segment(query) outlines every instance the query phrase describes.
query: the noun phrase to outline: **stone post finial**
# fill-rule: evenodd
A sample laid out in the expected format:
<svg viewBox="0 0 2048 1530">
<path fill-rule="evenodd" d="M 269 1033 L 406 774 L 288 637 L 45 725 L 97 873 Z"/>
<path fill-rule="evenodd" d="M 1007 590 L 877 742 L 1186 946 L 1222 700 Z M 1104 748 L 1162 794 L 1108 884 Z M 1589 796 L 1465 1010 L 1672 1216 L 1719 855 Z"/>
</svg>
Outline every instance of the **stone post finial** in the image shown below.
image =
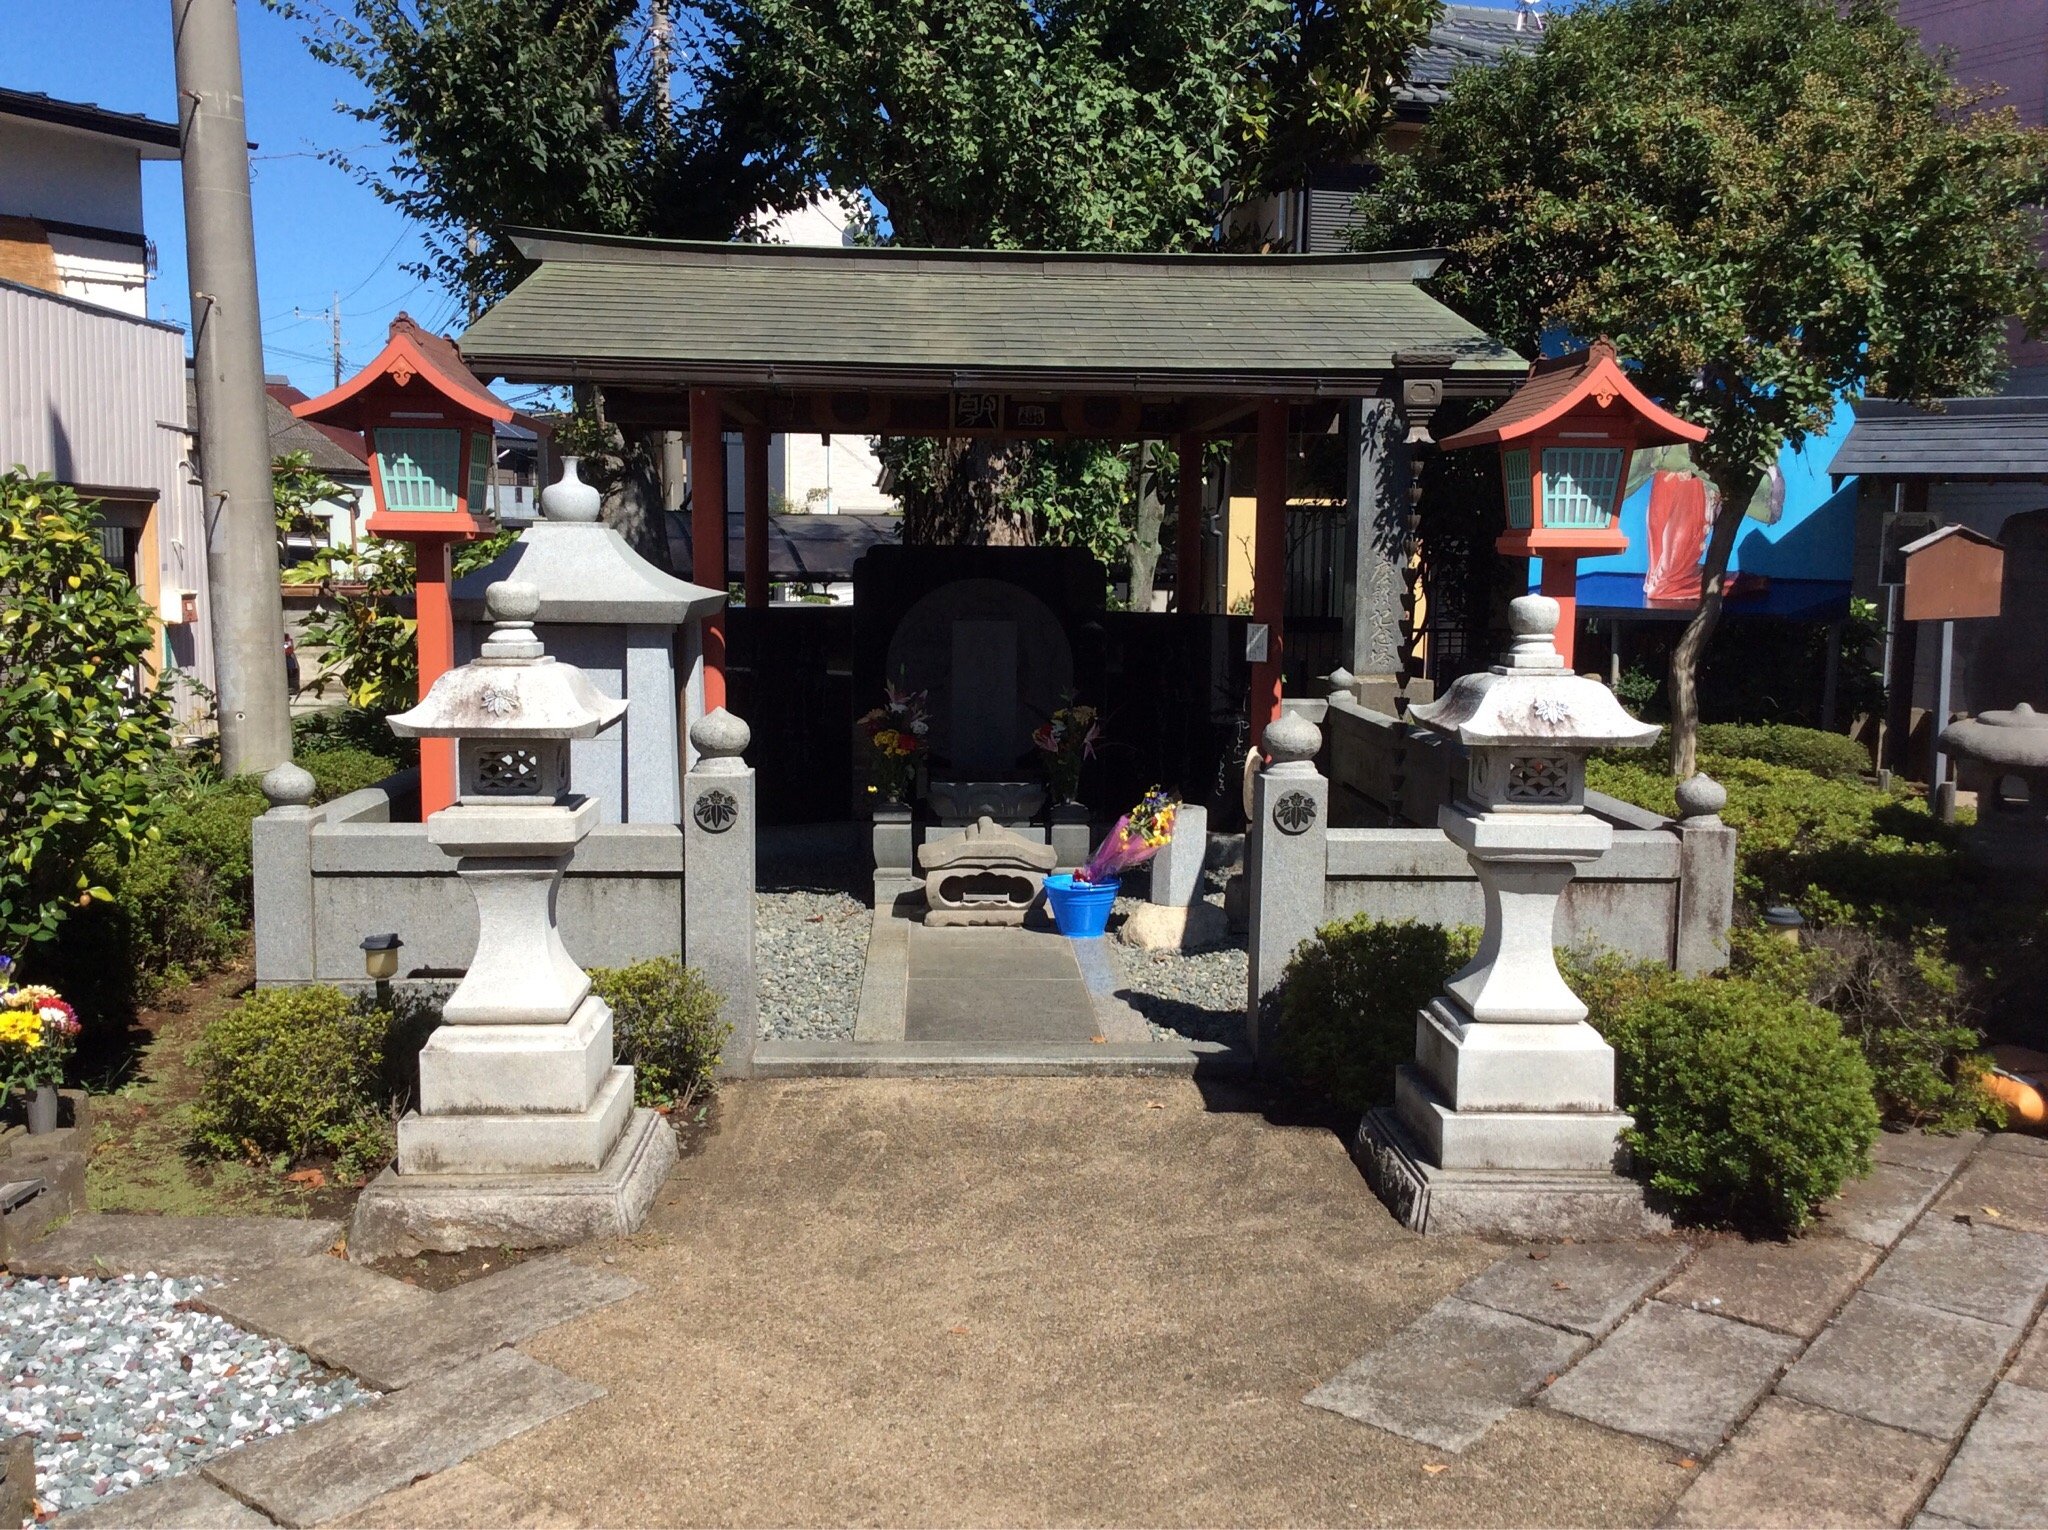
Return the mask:
<svg viewBox="0 0 2048 1530">
<path fill-rule="evenodd" d="M 1283 711 L 1281 715 L 1268 724 L 1263 735 L 1262 745 L 1270 760 L 1268 768 L 1296 765 L 1313 760 L 1321 748 L 1322 732 L 1314 723 L 1292 711 Z"/>
<path fill-rule="evenodd" d="M 578 470 L 581 458 L 571 455 L 563 457 L 561 474 L 556 482 L 543 490 L 540 496 L 540 506 L 544 519 L 553 522 L 578 523 L 597 523 L 601 517 L 602 497 L 597 489 L 581 480 Z"/>
<path fill-rule="evenodd" d="M 1509 615 L 1513 640 L 1501 663 L 1507 668 L 1517 670 L 1563 670 L 1567 667 L 1555 646 L 1555 632 L 1562 613 L 1559 603 L 1550 597 L 1538 594 L 1521 596 L 1510 602 Z"/>
<path fill-rule="evenodd" d="M 751 741 L 751 730 L 743 720 L 722 706 L 699 717 L 689 728 L 689 739 L 699 754 L 698 770 L 716 774 L 745 770 L 744 762 L 740 758 Z"/>
<path fill-rule="evenodd" d="M 1342 698 L 1354 700 L 1354 688 L 1356 684 L 1356 677 L 1346 668 L 1341 665 L 1322 678 L 1322 682 L 1327 696 L 1332 699 Z"/>
<path fill-rule="evenodd" d="M 288 759 L 273 768 L 262 776 L 259 787 L 271 807 L 302 807 L 308 804 L 317 791 L 317 782 L 310 772 Z"/>
<path fill-rule="evenodd" d="M 1677 786 L 1675 795 L 1680 820 L 1704 826 L 1708 820 L 1718 821 L 1718 814 L 1726 806 L 1728 795 L 1724 787 L 1704 773 L 1698 773 Z"/>
<path fill-rule="evenodd" d="M 480 657 L 490 660 L 531 662 L 543 656 L 544 648 L 533 629 L 540 607 L 540 595 L 537 587 L 521 581 L 507 580 L 494 583 L 486 590 L 486 609 L 494 624 L 492 631 L 479 648 Z"/>
</svg>

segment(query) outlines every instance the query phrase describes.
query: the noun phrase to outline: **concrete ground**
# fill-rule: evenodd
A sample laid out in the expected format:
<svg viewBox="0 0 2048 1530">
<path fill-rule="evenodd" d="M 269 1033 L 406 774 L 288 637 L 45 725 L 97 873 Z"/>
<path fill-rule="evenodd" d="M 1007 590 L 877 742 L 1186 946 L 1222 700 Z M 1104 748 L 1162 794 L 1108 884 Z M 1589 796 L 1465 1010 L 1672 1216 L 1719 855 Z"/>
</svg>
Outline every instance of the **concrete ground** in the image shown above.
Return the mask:
<svg viewBox="0 0 2048 1530">
<path fill-rule="evenodd" d="M 436 1523 L 503 1523 L 509 1488 L 539 1524 L 1644 1524 L 1658 1521 L 1696 1474 L 1676 1451 L 1548 1410 L 1517 1408 L 1468 1450 L 1453 1456 L 1303 1404 L 1303 1396 L 1501 1256 L 1499 1246 L 1410 1235 L 1388 1218 L 1329 1129 L 1268 1121 L 1255 1096 L 1181 1080 L 1099 1079 L 765 1081 L 726 1089 L 720 1129 L 674 1173 L 648 1226 L 629 1242 L 583 1253 L 642 1283 L 641 1294 L 552 1329 L 521 1346 L 538 1360 L 608 1388 L 607 1396 L 475 1457 L 476 1476 L 498 1494 L 439 1494 Z"/>
</svg>

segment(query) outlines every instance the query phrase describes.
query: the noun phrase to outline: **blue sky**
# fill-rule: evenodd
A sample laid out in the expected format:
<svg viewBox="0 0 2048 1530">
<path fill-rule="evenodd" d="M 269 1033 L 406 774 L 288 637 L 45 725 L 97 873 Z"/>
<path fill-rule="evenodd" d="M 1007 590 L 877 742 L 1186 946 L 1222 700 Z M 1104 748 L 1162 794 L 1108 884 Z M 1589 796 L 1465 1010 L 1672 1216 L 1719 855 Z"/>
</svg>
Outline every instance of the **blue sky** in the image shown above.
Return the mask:
<svg viewBox="0 0 2048 1530">
<path fill-rule="evenodd" d="M 252 187 L 267 368 L 315 395 L 332 383 L 327 305 L 340 294 L 345 375 L 373 358 L 398 310 L 444 331 L 461 320 L 454 299 L 403 269 L 422 257 L 422 244 L 409 223 L 321 154 L 338 149 L 361 162 L 380 166 L 388 157 L 370 127 L 341 114 L 336 106 L 360 101 L 363 93 L 351 77 L 314 61 L 305 51 L 298 26 L 251 0 L 239 4 L 249 136 L 256 141 Z M 175 86 L 168 0 L 0 0 L 0 85 L 175 121 Z M 160 276 L 151 284 L 150 315 L 185 324 L 189 315 L 180 184 L 174 161 L 143 165 L 146 228 L 160 251 Z M 1466 0 L 1511 9 L 1514 0 Z"/>
</svg>

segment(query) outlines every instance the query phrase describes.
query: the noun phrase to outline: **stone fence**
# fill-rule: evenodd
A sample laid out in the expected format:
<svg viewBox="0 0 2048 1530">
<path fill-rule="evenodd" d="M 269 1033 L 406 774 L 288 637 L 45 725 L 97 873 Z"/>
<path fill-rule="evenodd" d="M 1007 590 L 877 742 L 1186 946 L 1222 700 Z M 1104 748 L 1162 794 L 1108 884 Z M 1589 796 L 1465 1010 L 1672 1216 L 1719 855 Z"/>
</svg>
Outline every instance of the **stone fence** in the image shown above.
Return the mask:
<svg viewBox="0 0 2048 1530">
<path fill-rule="evenodd" d="M 1250 922 L 1250 1000 L 1256 1050 L 1266 1051 L 1274 1019 L 1264 999 L 1278 986 L 1290 955 L 1323 924 L 1358 914 L 1455 926 L 1485 924 L 1483 890 L 1465 854 L 1433 821 L 1464 784 L 1464 753 L 1458 744 L 1339 699 L 1329 703 L 1325 751 L 1335 781 L 1307 760 L 1270 768 L 1257 777 L 1246 852 Z M 1586 807 L 1615 826 L 1612 849 L 1579 871 L 1562 899 L 1555 939 L 1560 946 L 1596 946 L 1696 974 L 1726 965 L 1733 903 L 1735 832 L 1718 818 L 1718 788 L 1693 801 L 1702 810 L 1675 821 L 1591 791 Z M 1400 822 L 1396 806 L 1428 814 L 1428 825 Z M 1331 827 L 1371 816 L 1388 827 Z"/>
<path fill-rule="evenodd" d="M 403 943 L 396 989 L 441 997 L 466 970 L 475 951 L 478 923 L 474 900 L 455 875 L 453 858 L 430 842 L 418 815 L 418 772 L 409 771 L 317 807 L 273 793 L 271 809 L 253 823 L 255 979 L 260 987 L 323 982 L 355 990 L 368 987 L 361 941 L 371 934 L 396 933 Z M 726 1000 L 724 1013 L 735 1029 L 723 1063 L 729 1075 L 750 1072 L 756 1036 L 753 777 L 734 752 L 733 758 L 704 757 L 683 779 L 684 823 L 601 823 L 577 846 L 559 891 L 559 924 L 569 955 L 584 968 L 615 966 L 668 955 L 696 965 Z"/>
</svg>

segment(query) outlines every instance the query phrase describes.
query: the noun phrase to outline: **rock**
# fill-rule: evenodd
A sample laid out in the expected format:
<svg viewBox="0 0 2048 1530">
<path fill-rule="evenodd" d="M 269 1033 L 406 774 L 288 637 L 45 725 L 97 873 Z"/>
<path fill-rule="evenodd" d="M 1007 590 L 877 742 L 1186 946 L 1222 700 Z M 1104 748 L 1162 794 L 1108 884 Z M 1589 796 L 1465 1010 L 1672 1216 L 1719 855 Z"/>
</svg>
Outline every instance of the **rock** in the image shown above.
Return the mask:
<svg viewBox="0 0 2048 1530">
<path fill-rule="evenodd" d="M 1117 938 L 1125 944 L 1147 951 L 1188 951 L 1208 949 L 1227 943 L 1231 937 L 1228 921 L 1222 910 L 1203 900 L 1184 908 L 1152 903 L 1143 903 L 1134 908 L 1117 932 Z"/>
</svg>

